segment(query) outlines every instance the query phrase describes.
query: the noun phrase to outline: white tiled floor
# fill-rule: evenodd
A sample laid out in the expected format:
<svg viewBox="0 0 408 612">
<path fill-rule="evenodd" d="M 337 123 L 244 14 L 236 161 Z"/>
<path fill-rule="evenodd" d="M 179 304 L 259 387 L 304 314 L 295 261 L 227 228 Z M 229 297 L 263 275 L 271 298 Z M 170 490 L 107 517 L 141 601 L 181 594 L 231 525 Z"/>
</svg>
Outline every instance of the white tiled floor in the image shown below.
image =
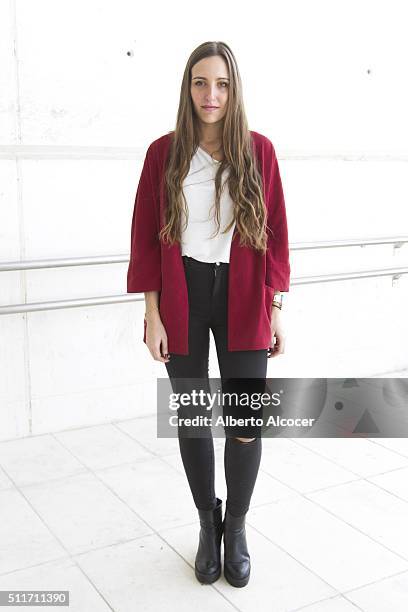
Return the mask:
<svg viewBox="0 0 408 612">
<path fill-rule="evenodd" d="M 406 612 L 408 605 L 408 441 L 404 439 L 364 438 L 263 439 L 262 463 L 247 519 L 247 535 L 252 564 L 251 580 L 245 589 L 232 588 L 223 577 L 208 587 L 197 583 L 193 569 L 198 540 L 198 518 L 181 461 L 177 439 L 156 439 L 154 416 L 0 443 L 0 590 L 69 590 L 71 612 L 118 612 L 191 610 L 201 611 L 336 612 L 359 610 L 370 612 Z M 224 440 L 215 438 L 216 460 L 216 494 L 226 501 L 223 458 Z"/>
</svg>

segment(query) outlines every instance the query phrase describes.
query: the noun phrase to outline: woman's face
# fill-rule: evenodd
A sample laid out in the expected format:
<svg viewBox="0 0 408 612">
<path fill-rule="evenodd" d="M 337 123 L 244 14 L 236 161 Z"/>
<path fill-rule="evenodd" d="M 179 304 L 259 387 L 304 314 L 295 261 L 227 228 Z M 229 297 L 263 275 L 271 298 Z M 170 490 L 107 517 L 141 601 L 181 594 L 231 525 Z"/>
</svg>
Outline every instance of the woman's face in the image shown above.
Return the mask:
<svg viewBox="0 0 408 612">
<path fill-rule="evenodd" d="M 199 119 L 206 124 L 214 124 L 222 120 L 226 113 L 227 107 L 229 84 L 228 68 L 223 58 L 219 55 L 204 58 L 198 62 L 192 67 L 191 92 L 194 108 Z M 205 106 L 216 107 L 213 109 L 206 109 Z"/>
</svg>

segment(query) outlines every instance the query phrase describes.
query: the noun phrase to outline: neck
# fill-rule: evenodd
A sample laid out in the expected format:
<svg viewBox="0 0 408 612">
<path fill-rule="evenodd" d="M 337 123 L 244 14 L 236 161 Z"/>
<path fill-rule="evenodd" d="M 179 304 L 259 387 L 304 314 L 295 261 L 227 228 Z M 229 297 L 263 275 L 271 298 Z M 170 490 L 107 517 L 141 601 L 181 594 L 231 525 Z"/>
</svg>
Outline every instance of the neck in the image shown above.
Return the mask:
<svg viewBox="0 0 408 612">
<path fill-rule="evenodd" d="M 201 124 L 200 129 L 200 142 L 205 146 L 210 146 L 220 144 L 222 143 L 222 125 L 215 124 L 213 125 Z"/>
</svg>

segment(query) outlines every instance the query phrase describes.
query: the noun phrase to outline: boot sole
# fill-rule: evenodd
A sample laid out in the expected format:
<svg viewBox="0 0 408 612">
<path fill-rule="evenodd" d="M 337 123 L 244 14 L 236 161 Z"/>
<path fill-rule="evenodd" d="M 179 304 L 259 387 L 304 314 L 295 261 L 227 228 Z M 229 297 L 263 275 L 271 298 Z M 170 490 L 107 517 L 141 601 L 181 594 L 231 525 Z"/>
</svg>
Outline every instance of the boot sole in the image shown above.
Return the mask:
<svg viewBox="0 0 408 612">
<path fill-rule="evenodd" d="M 195 568 L 195 575 L 198 581 L 203 584 L 211 584 L 217 580 L 218 580 L 221 574 L 221 568 L 216 572 L 212 574 L 208 574 L 202 573 L 197 570 L 197 568 Z"/>
<path fill-rule="evenodd" d="M 250 577 L 250 573 L 245 577 L 241 579 L 233 578 L 229 575 L 227 570 L 226 572 L 224 567 L 224 576 L 228 583 L 233 586 L 238 588 L 246 586 L 248 584 Z"/>
</svg>

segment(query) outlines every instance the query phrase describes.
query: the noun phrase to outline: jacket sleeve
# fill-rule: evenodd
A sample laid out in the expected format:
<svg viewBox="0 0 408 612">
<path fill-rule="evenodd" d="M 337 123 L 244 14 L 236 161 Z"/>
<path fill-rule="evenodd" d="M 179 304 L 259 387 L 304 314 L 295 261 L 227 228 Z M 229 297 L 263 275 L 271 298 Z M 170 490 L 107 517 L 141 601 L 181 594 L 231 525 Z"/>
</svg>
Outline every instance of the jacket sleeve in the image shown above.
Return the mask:
<svg viewBox="0 0 408 612">
<path fill-rule="evenodd" d="M 159 230 L 159 196 L 158 191 L 154 189 L 152 178 L 152 145 L 150 145 L 146 154 L 137 189 L 136 194 L 131 227 L 131 243 L 130 258 L 127 275 L 127 293 L 161 290 L 161 248 L 158 236 Z"/>
<path fill-rule="evenodd" d="M 267 186 L 268 227 L 267 230 L 268 238 L 266 258 L 266 284 L 278 291 L 289 292 L 290 276 L 289 246 L 287 220 L 285 202 L 279 168 L 274 146 L 267 138 L 267 153 L 266 157 L 268 161 Z"/>
</svg>

